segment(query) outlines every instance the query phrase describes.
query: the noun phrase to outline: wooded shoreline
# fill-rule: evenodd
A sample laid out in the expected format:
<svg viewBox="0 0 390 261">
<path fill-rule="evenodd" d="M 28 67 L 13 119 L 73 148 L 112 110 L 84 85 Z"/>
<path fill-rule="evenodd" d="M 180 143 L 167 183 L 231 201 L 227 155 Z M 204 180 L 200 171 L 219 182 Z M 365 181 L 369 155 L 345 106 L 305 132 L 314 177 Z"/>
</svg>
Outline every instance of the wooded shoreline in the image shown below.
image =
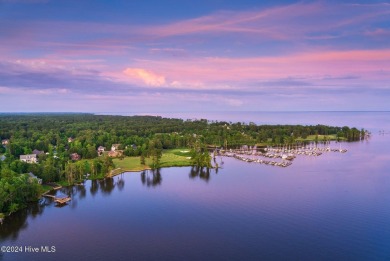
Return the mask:
<svg viewBox="0 0 390 261">
<path fill-rule="evenodd" d="M 42 192 L 41 184 L 53 182 L 70 185 L 86 179 L 98 179 L 114 175 L 122 171 L 138 171 L 173 166 L 192 166 L 211 167 L 211 157 L 207 148 L 213 147 L 226 148 L 236 148 L 243 145 L 254 146 L 262 146 L 282 144 L 298 144 L 308 142 L 326 142 L 330 140 L 349 141 L 361 140 L 370 133 L 355 128 L 318 125 L 309 126 L 295 125 L 260 125 L 220 121 L 171 119 L 153 116 L 119 116 L 84 114 L 0 114 L 0 138 L 2 142 L 0 149 L 0 213 L 12 213 L 25 206 L 27 202 L 36 200 Z"/>
</svg>

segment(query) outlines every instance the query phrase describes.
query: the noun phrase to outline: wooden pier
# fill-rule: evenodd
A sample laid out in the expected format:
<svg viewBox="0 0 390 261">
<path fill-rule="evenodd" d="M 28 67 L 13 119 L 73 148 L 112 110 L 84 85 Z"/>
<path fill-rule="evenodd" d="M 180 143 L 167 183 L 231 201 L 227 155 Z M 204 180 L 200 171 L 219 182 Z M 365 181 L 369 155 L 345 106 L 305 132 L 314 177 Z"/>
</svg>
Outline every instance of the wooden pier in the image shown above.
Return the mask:
<svg viewBox="0 0 390 261">
<path fill-rule="evenodd" d="M 52 198 L 55 203 L 57 203 L 57 205 L 61 205 L 65 204 L 71 200 L 71 197 L 57 197 L 53 195 L 44 194 L 43 196 L 45 197 Z"/>
</svg>

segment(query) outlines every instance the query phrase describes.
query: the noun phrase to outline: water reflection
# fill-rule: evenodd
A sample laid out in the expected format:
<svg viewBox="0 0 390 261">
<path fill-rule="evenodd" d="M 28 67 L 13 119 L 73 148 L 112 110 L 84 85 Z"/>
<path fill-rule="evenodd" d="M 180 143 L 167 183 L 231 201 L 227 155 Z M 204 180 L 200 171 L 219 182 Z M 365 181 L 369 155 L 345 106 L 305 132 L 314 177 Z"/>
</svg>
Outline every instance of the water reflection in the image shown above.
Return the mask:
<svg viewBox="0 0 390 261">
<path fill-rule="evenodd" d="M 142 184 L 148 187 L 154 187 L 160 185 L 161 185 L 162 179 L 161 173 L 161 169 L 159 168 L 160 169 L 149 170 L 145 170 L 141 172 L 141 180 Z"/>
<path fill-rule="evenodd" d="M 120 175 L 117 182 L 117 186 L 120 191 L 122 191 L 124 187 L 125 183 L 124 177 L 123 176 L 124 174 L 123 173 L 121 174 Z"/>
<path fill-rule="evenodd" d="M 79 199 L 85 198 L 86 196 L 86 191 L 84 183 L 83 185 L 78 185 L 76 189 L 79 197 Z"/>
<path fill-rule="evenodd" d="M 58 210 L 49 199 L 28 209 L 19 212 L 10 219 L 6 219 L 0 229 L 0 242 L 5 245 L 55 244 L 59 251 L 54 255 L 4 255 L 4 260 L 124 260 L 130 256 L 134 260 L 193 260 L 210 259 L 210 253 L 213 259 L 252 260 L 389 260 L 390 224 L 390 213 L 388 204 L 390 200 L 389 153 L 390 140 L 388 135 L 373 135 L 372 140 L 353 143 L 341 143 L 341 147 L 349 150 L 346 154 L 328 153 L 318 157 L 298 157 L 290 168 L 276 168 L 244 163 L 233 159 L 216 157 L 216 161 L 221 168 L 217 171 L 190 167 L 165 169 L 160 172 L 128 173 L 103 181 L 87 181 L 84 187 L 79 186 L 69 190 L 75 212 L 69 206 Z M 389 130 L 390 122 L 373 117 L 369 125 L 381 124 L 378 128 Z M 67 194 L 66 188 L 55 193 Z M 332 147 L 339 147 L 340 143 L 332 143 Z M 164 190 L 159 186 L 164 178 Z M 295 121 L 298 117 L 289 117 Z"/>
<path fill-rule="evenodd" d="M 100 180 L 92 180 L 74 186 L 64 187 L 56 191 L 53 191 L 49 194 L 59 197 L 71 197 L 71 201 L 66 204 L 61 205 L 57 205 L 54 207 L 63 208 L 69 207 L 73 209 L 77 208 L 79 201 L 88 198 L 88 190 L 90 195 L 94 196 L 100 192 L 101 195 L 106 196 L 110 195 L 116 187 L 120 190 L 124 190 L 125 182 L 122 175 L 114 178 L 108 178 Z M 17 240 L 20 232 L 28 227 L 28 222 L 29 218 L 35 218 L 44 212 L 45 207 L 55 206 L 52 198 L 43 197 L 36 203 L 32 203 L 26 208 L 15 213 L 10 217 L 6 217 L 4 221 L 0 226 L 0 240 L 4 240 L 8 239 L 13 240 Z M 161 176 L 159 172 L 159 181 L 155 181 L 154 183 L 161 183 Z"/>
<path fill-rule="evenodd" d="M 35 218 L 43 214 L 45 208 L 46 202 L 45 200 L 40 200 L 37 204 L 32 204 L 28 207 L 19 211 L 12 216 L 12 218 L 6 218 L 3 223 L 0 227 L 0 240 L 10 239 L 13 240 L 17 240 L 20 232 L 28 228 L 28 224 L 27 219 L 28 217 Z"/>
<path fill-rule="evenodd" d="M 90 194 L 93 196 L 95 196 L 98 191 L 99 187 L 98 181 L 96 180 L 92 180 L 91 183 L 90 190 Z"/>
<path fill-rule="evenodd" d="M 194 166 L 192 167 L 191 167 L 189 175 L 190 179 L 194 179 L 197 177 L 198 177 L 203 180 L 207 182 L 210 180 L 211 169 L 210 168 L 206 168 Z M 218 173 L 218 169 L 216 169 L 216 174 Z"/>
<path fill-rule="evenodd" d="M 103 194 L 107 196 L 111 194 L 111 193 L 114 189 L 116 186 L 115 181 L 114 183 L 114 178 L 105 178 L 107 179 L 99 180 L 99 183 L 100 189 Z"/>
<path fill-rule="evenodd" d="M 140 173 L 141 182 L 144 186 L 151 187 L 155 187 L 161 185 L 162 181 L 161 169 L 156 169 L 152 170 L 145 170 Z M 194 179 L 199 178 L 207 182 L 209 182 L 211 175 L 212 171 L 214 170 L 216 175 L 217 173 L 218 175 L 218 168 L 214 169 L 213 169 L 202 167 L 193 166 L 190 169 L 189 175 L 190 179 Z M 118 187 L 120 184 L 120 182 L 117 182 Z"/>
</svg>

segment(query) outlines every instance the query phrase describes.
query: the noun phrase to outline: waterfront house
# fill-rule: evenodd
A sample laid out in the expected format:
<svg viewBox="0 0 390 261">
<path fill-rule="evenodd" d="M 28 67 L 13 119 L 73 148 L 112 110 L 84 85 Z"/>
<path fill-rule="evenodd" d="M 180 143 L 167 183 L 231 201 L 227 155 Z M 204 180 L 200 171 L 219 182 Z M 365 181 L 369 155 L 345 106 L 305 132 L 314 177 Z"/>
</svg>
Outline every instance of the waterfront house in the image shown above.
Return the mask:
<svg viewBox="0 0 390 261">
<path fill-rule="evenodd" d="M 105 150 L 105 147 L 101 146 L 99 146 L 97 150 L 97 152 L 99 156 L 102 155 Z"/>
<path fill-rule="evenodd" d="M 119 146 L 122 144 L 112 144 L 111 151 L 115 151 L 119 149 Z"/>
<path fill-rule="evenodd" d="M 72 161 L 76 161 L 81 159 L 81 156 L 77 153 L 72 153 L 70 156 Z"/>
<path fill-rule="evenodd" d="M 117 150 L 115 151 L 109 151 L 107 155 L 110 157 L 121 157 L 123 154 L 123 150 Z"/>
<path fill-rule="evenodd" d="M 37 163 L 37 155 L 35 154 L 28 154 L 26 155 L 20 155 L 20 160 L 27 163 Z"/>
<path fill-rule="evenodd" d="M 34 180 L 38 180 L 37 181 L 38 184 L 42 184 L 42 179 L 41 179 L 36 176 L 31 172 L 27 174 L 29 177 L 30 181 Z"/>
</svg>

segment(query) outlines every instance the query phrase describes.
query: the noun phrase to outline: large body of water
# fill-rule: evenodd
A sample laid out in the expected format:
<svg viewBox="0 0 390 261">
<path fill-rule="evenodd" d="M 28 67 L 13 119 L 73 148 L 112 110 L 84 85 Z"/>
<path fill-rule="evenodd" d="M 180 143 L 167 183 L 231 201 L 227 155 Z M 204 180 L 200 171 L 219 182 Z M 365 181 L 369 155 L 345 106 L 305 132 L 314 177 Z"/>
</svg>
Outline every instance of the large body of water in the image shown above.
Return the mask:
<svg viewBox="0 0 390 261">
<path fill-rule="evenodd" d="M 382 134 L 390 131 L 390 112 L 274 113 L 248 113 L 216 114 L 159 114 L 170 117 L 194 118 L 274 124 L 310 124 L 347 125 L 370 130 L 373 134 L 369 140 L 351 143 L 343 143 L 341 147 L 349 149 L 347 153 L 328 152 L 319 157 L 298 157 L 290 167 L 284 168 L 242 162 L 231 158 L 224 158 L 223 168 L 209 173 L 195 173 L 190 167 L 161 169 L 159 173 L 126 173 L 111 179 L 99 181 L 88 181 L 82 186 L 64 189 L 60 192 L 73 195 L 69 205 L 59 208 L 48 202 L 43 201 L 7 219 L 0 227 L 0 245 L 29 247 L 55 246 L 55 253 L 0 253 L 0 260 L 322 260 L 358 260 L 382 261 L 390 259 L 390 134 Z M 332 143 L 332 147 L 339 148 L 339 144 Z"/>
</svg>

